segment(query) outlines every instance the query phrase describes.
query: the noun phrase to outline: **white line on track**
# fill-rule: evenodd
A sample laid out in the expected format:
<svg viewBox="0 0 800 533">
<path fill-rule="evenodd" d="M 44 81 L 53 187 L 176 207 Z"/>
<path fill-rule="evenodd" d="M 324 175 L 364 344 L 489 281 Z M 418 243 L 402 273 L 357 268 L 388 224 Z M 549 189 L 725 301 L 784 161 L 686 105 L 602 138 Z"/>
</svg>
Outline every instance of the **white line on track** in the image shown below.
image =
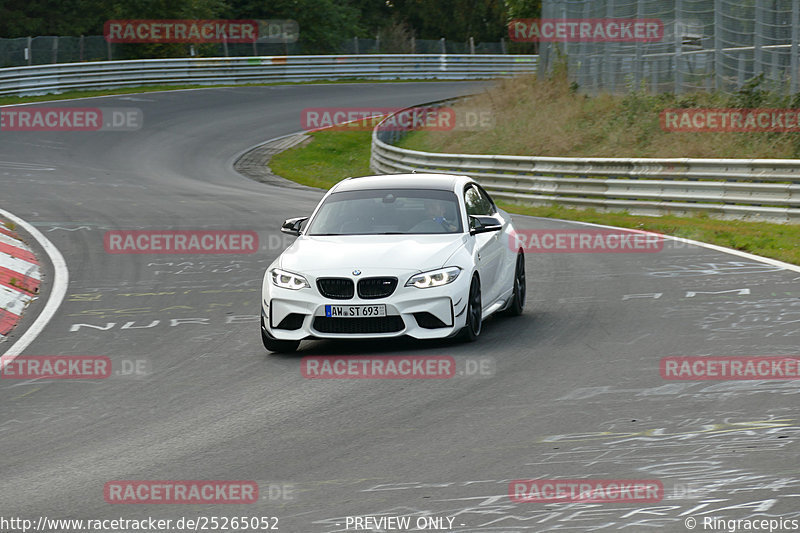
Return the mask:
<svg viewBox="0 0 800 533">
<path fill-rule="evenodd" d="M 68 269 L 64 258 L 60 252 L 45 236 L 29 223 L 7 211 L 0 209 L 0 214 L 4 219 L 12 221 L 30 234 L 46 252 L 49 257 L 54 269 L 54 277 L 48 300 L 41 312 L 33 323 L 3 355 L 3 361 L 0 365 L 2 369 L 28 347 L 44 329 L 59 308 L 67 292 L 69 277 Z"/>
<path fill-rule="evenodd" d="M 788 270 L 796 272 L 800 272 L 800 266 L 761 256 L 729 248 L 684 238 L 680 237 L 662 234 L 657 234 L 665 239 L 677 241 L 737 256 L 775 266 Z M 512 217 L 523 217 L 546 221 L 557 221 L 596 227 L 634 232 L 651 234 L 655 232 L 591 223 L 553 218 L 539 217 L 528 215 L 509 213 Z"/>
</svg>

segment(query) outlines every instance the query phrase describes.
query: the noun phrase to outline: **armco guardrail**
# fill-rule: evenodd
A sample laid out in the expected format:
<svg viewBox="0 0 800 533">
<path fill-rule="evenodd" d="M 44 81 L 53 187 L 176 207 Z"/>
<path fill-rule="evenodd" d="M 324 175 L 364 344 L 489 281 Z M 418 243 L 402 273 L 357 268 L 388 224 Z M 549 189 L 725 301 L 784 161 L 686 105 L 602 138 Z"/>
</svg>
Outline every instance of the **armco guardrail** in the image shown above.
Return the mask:
<svg viewBox="0 0 800 533">
<path fill-rule="evenodd" d="M 379 123 L 372 134 L 371 165 L 374 172 L 385 173 L 425 172 L 458 174 L 472 176 L 497 198 L 529 205 L 559 204 L 572 207 L 595 208 L 599 210 L 626 210 L 633 214 L 657 215 L 670 214 L 695 214 L 702 212 L 727 218 L 745 218 L 786 222 L 800 222 L 800 160 L 593 158 L 542 157 L 432 153 L 403 149 L 392 144 L 402 136 L 402 132 L 384 130 Z"/>
<path fill-rule="evenodd" d="M 380 80 L 405 79 L 482 79 L 536 72 L 537 55 L 453 55 L 423 54 L 411 55 L 385 54 L 387 55 L 289 56 L 139 60 L 60 64 L 0 69 L 0 94 L 21 96 L 80 89 L 101 89 L 159 84 L 234 84 L 353 79 Z"/>
</svg>

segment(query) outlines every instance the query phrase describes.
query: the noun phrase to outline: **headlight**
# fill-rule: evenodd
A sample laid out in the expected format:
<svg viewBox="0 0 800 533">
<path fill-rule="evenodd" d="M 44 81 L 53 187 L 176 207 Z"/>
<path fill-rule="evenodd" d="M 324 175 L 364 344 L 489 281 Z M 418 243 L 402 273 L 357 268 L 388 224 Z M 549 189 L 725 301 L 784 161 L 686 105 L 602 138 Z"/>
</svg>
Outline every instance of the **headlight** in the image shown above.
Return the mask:
<svg viewBox="0 0 800 533">
<path fill-rule="evenodd" d="M 413 286 L 419 288 L 423 288 L 436 287 L 448 284 L 452 282 L 457 278 L 461 271 L 460 267 L 447 267 L 445 268 L 426 272 L 414 275 L 406 282 L 405 286 Z"/>
<path fill-rule="evenodd" d="M 290 272 L 275 268 L 270 271 L 272 282 L 275 285 L 282 288 L 293 290 L 311 287 L 304 277 Z"/>
</svg>

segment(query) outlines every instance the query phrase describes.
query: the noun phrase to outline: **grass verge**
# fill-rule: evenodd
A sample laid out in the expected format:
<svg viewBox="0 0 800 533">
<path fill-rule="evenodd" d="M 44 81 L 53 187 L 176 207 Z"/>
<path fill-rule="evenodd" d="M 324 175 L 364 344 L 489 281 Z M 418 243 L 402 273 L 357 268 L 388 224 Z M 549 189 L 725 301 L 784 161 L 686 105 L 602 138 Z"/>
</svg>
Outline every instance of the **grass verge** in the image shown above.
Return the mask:
<svg viewBox="0 0 800 533">
<path fill-rule="evenodd" d="M 631 215 L 624 212 L 601 213 L 592 209 L 582 210 L 556 206 L 531 207 L 503 202 L 497 202 L 509 212 L 534 216 L 572 220 L 655 232 L 722 246 L 794 264 L 800 265 L 800 225 L 759 222 L 720 220 L 706 217 L 680 217 L 668 215 L 657 217 Z"/>
<path fill-rule="evenodd" d="M 310 143 L 291 148 L 274 156 L 269 162 L 269 166 L 275 174 L 307 186 L 328 189 L 339 181 L 348 177 L 368 175 L 372 173 L 369 167 L 371 131 L 360 131 L 348 132 L 340 131 L 338 132 L 315 132 L 310 134 L 312 138 Z"/>
<path fill-rule="evenodd" d="M 789 225 L 770 223 L 720 220 L 701 216 L 691 217 L 664 216 L 660 217 L 635 216 L 624 212 L 604 213 L 593 210 L 581 210 L 555 206 L 533 207 L 503 202 L 498 202 L 503 208 L 512 213 L 580 221 L 656 232 L 723 246 L 795 264 L 800 266 L 800 225 Z M 270 166 L 276 174 L 305 185 L 327 189 L 340 180 L 350 176 L 370 175 L 369 163 L 371 132 L 314 132 L 310 144 L 292 148 L 277 155 L 270 161 Z"/>
<path fill-rule="evenodd" d="M 409 135 L 398 144 L 404 148 L 431 152 L 524 155 L 567 157 L 787 158 L 800 158 L 800 132 L 675 132 L 662 129 L 661 112 L 668 109 L 767 108 L 797 109 L 800 105 L 800 94 L 785 95 L 768 88 L 763 76 L 754 77 L 736 93 L 698 92 L 683 94 L 651 94 L 642 90 L 623 95 L 600 94 L 592 97 L 580 93 L 576 85 L 570 83 L 563 72 L 557 71 L 549 80 L 528 76 L 500 80 L 491 88 L 467 100 L 453 105 L 456 115 L 479 111 L 493 117 L 493 126 L 472 131 L 418 131 Z"/>
</svg>

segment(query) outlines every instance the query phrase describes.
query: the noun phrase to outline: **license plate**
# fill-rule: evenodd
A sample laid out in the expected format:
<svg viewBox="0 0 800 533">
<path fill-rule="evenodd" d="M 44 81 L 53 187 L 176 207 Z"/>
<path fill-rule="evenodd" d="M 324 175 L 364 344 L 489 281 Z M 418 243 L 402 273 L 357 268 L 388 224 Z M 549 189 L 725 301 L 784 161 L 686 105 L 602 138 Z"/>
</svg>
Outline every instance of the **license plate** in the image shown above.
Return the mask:
<svg viewBox="0 0 800 533">
<path fill-rule="evenodd" d="M 349 306 L 339 305 L 325 305 L 325 316 L 335 318 L 353 318 L 376 317 L 382 317 L 386 316 L 386 307 L 383 303 L 379 305 L 353 305 Z"/>
</svg>

